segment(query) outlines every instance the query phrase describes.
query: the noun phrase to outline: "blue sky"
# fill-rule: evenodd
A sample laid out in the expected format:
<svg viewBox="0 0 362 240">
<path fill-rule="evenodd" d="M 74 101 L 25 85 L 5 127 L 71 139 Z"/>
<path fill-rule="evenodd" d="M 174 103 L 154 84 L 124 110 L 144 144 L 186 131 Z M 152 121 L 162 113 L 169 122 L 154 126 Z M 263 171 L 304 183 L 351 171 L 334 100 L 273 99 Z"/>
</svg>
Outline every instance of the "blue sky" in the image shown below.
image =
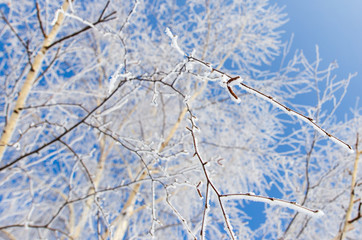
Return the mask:
<svg viewBox="0 0 362 240">
<path fill-rule="evenodd" d="M 289 41 L 293 33 L 294 35 L 291 51 L 291 55 L 298 49 L 303 51 L 307 58 L 311 61 L 315 60 L 315 53 L 316 45 L 319 45 L 319 51 L 322 62 L 321 67 L 327 67 L 329 63 L 336 60 L 339 66 L 339 68 L 333 72 L 337 75 L 337 79 L 347 78 L 349 73 L 353 73 L 358 72 L 358 75 L 352 79 L 346 95 L 338 111 L 336 111 L 338 120 L 343 120 L 346 114 L 351 117 L 351 108 L 354 108 L 358 97 L 360 97 L 359 108 L 362 106 L 362 0 L 306 0 L 302 1 L 280 0 L 271 0 L 271 4 L 275 3 L 279 6 L 285 6 L 284 13 L 288 14 L 289 22 L 280 29 L 286 32 L 283 35 L 284 41 Z M 265 220 L 263 216 L 264 204 L 262 203 L 247 202 L 244 209 L 252 218 L 248 224 L 253 230 L 261 225 Z M 278 193 L 277 189 L 270 189 L 270 196 L 277 197 Z"/>
<path fill-rule="evenodd" d="M 285 31 L 283 40 L 289 40 L 292 33 L 294 33 L 294 38 L 291 50 L 292 54 L 297 49 L 302 49 L 309 59 L 315 59 L 315 46 L 319 44 L 320 55 L 323 60 L 322 66 L 326 66 L 332 61 L 337 60 L 340 68 L 334 72 L 338 78 L 346 78 L 349 73 L 359 72 L 358 76 L 353 78 L 349 87 L 348 92 L 338 112 L 338 119 L 342 120 L 345 114 L 349 113 L 351 108 L 355 106 L 357 97 L 362 97 L 362 0 L 349 0 L 345 1 L 339 0 L 305 0 L 301 1 L 281 0 L 273 0 L 269 3 L 276 3 L 280 6 L 285 6 L 284 12 L 288 14 L 289 22 L 281 28 Z M 250 221 L 251 227 L 256 227 L 265 221 L 262 217 L 263 203 L 245 204 L 251 207 L 244 210 L 252 216 L 257 216 Z M 272 189 L 271 194 L 273 197 L 278 192 Z M 362 107 L 362 98 L 358 104 Z"/>
<path fill-rule="evenodd" d="M 276 3 L 280 6 L 285 6 L 285 11 L 288 15 L 289 21 L 282 29 L 286 31 L 284 35 L 285 40 L 289 39 L 292 33 L 294 33 L 294 38 L 291 53 L 300 48 L 310 60 L 315 60 L 315 45 L 319 46 L 320 57 L 323 59 L 322 66 L 326 66 L 332 61 L 336 60 L 340 68 L 334 71 L 338 79 L 346 78 L 348 74 L 358 72 L 358 75 L 352 79 L 346 95 L 337 113 L 337 118 L 340 120 L 344 119 L 345 114 L 351 115 L 349 110 L 355 106 L 357 97 L 362 97 L 362 0 L 349 0 L 345 1 L 339 0 L 305 0 L 301 1 L 279 0 L 274 0 L 269 3 Z M 362 104 L 362 98 L 359 102 L 359 108 Z"/>
</svg>

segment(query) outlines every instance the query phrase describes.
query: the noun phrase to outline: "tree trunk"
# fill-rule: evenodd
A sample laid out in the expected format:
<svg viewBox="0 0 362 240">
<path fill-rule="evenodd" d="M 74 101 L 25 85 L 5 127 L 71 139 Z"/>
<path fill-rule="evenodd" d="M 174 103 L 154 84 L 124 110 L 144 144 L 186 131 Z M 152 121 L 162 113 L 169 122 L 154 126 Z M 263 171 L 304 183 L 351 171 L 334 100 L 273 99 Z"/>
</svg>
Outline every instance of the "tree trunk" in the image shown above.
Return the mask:
<svg viewBox="0 0 362 240">
<path fill-rule="evenodd" d="M 42 47 L 34 59 L 28 74 L 22 88 L 18 94 L 18 97 L 13 111 L 10 116 L 10 119 L 4 127 L 2 135 L 0 141 L 0 163 L 2 159 L 5 152 L 6 148 L 10 141 L 20 116 L 21 111 L 25 104 L 27 98 L 40 69 L 46 53 L 50 45 L 56 36 L 59 31 L 64 19 L 64 15 L 63 12 L 67 11 L 69 4 L 68 0 L 65 0 L 57 17 L 57 19 L 50 33 L 45 38 Z"/>
</svg>

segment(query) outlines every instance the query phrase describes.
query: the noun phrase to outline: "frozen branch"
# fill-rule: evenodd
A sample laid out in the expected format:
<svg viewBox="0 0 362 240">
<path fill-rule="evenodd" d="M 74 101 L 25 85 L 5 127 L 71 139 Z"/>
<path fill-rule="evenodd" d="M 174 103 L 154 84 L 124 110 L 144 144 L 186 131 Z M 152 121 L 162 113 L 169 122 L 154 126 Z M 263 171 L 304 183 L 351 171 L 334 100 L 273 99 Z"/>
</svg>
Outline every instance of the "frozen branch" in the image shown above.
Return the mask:
<svg viewBox="0 0 362 240">
<path fill-rule="evenodd" d="M 178 37 L 177 35 L 173 35 L 173 34 L 169 28 L 165 28 L 167 29 L 165 31 L 167 35 L 172 41 L 172 43 L 171 43 L 174 48 L 183 56 L 187 56 L 185 52 L 180 48 L 177 42 Z"/>
<path fill-rule="evenodd" d="M 202 227 L 200 233 L 201 237 L 203 238 L 205 237 L 207 212 L 208 211 L 209 187 L 211 187 L 211 188 L 217 196 L 219 203 L 220 208 L 222 212 L 224 218 L 225 226 L 230 236 L 233 240 L 237 238 L 236 237 L 233 231 L 228 217 L 221 200 L 221 195 L 211 180 L 209 175 L 205 167 L 206 163 L 202 158 L 198 149 L 197 145 L 197 141 L 195 133 L 198 129 L 194 122 L 195 117 L 192 113 L 188 105 L 189 104 L 186 104 L 190 117 L 189 119 L 191 124 L 191 128 L 187 127 L 187 130 L 189 130 L 191 134 L 193 143 L 194 150 L 194 154 L 198 159 L 200 163 L 205 177 L 207 182 L 206 184 L 207 188 L 204 207 L 203 218 Z"/>
<path fill-rule="evenodd" d="M 73 131 L 77 127 L 82 124 L 94 113 L 108 101 L 126 81 L 121 81 L 115 90 L 98 105 L 81 119 L 81 120 L 65 131 L 57 137 L 32 151 L 25 154 L 7 163 L 0 167 L 0 171 L 2 171 L 7 168 L 15 164 L 26 157 L 27 157 L 39 152 L 45 148 L 60 140 L 66 135 Z"/>
<path fill-rule="evenodd" d="M 136 13 L 136 10 L 138 6 L 139 2 L 139 0 L 135 0 L 135 5 L 134 3 L 133 7 L 128 14 L 125 21 L 124 22 L 120 28 L 119 32 L 120 34 L 128 23 L 129 25 L 129 22 L 133 14 Z"/>
<path fill-rule="evenodd" d="M 282 110 L 290 116 L 294 116 L 303 121 L 314 128 L 318 132 L 322 135 L 326 136 L 338 145 L 343 147 L 347 149 L 351 152 L 354 152 L 351 146 L 340 139 L 329 133 L 318 125 L 313 119 L 302 114 L 294 110 L 293 110 L 279 102 L 272 97 L 261 92 L 247 85 L 241 81 L 243 79 L 239 76 L 235 77 L 231 77 L 231 76 L 217 69 L 212 68 L 212 71 L 219 73 L 223 76 L 226 76 L 230 79 L 225 83 L 223 82 L 222 84 L 226 84 L 228 91 L 233 98 L 240 100 L 231 87 L 231 85 L 234 85 L 236 81 L 240 87 L 246 91 L 253 94 L 262 99 L 270 103 L 274 106 Z M 210 64 L 203 61 L 194 57 L 188 57 L 189 61 L 195 61 L 209 67 Z"/>
<path fill-rule="evenodd" d="M 70 34 L 59 39 L 50 44 L 47 48 L 49 49 L 58 44 L 66 40 L 74 37 L 92 28 L 95 28 L 96 25 L 116 19 L 116 17 L 112 16 L 116 14 L 116 11 L 114 11 L 105 16 L 103 16 L 106 9 L 107 9 L 109 2 L 108 2 L 102 11 L 101 15 L 100 16 L 96 22 L 91 23 L 78 17 L 74 15 L 68 14 L 66 12 L 66 16 L 72 17 L 87 25 L 87 26 L 81 29 L 80 30 Z"/>
<path fill-rule="evenodd" d="M 198 149 L 196 136 L 194 131 L 198 129 L 194 122 L 195 117 L 192 113 L 188 105 L 186 103 L 190 117 L 191 128 L 187 127 L 190 132 L 192 137 L 193 145 L 195 151 L 194 155 L 198 158 L 201 164 L 205 179 L 206 179 L 206 193 L 203 217 L 202 225 L 200 233 L 202 239 L 204 238 L 208 206 L 209 192 L 209 186 L 217 196 L 222 214 L 224 218 L 226 228 L 230 235 L 231 239 L 236 239 L 236 238 L 233 232 L 231 223 L 223 205 L 222 198 L 231 199 L 242 199 L 266 203 L 272 205 L 276 205 L 289 208 L 305 214 L 317 217 L 323 216 L 325 214 L 320 210 L 314 210 L 298 204 L 294 202 L 284 200 L 275 198 L 256 195 L 249 193 L 223 194 L 221 194 L 211 180 L 209 174 L 205 168 L 206 162 L 202 158 Z"/>
<path fill-rule="evenodd" d="M 314 129 L 322 135 L 327 136 L 327 137 L 338 145 L 348 149 L 349 151 L 354 152 L 350 145 L 346 143 L 338 138 L 332 135 L 320 127 L 313 119 L 306 116 L 287 107 L 276 100 L 272 97 L 261 92 L 243 83 L 240 83 L 240 86 L 245 90 L 250 93 L 254 94 L 260 98 L 270 103 L 276 107 L 282 110 L 286 113 L 291 116 L 294 116 L 303 121 L 314 128 Z"/>
<path fill-rule="evenodd" d="M 255 195 L 252 193 L 242 193 L 238 194 L 224 194 L 219 197 L 230 199 L 242 199 L 257 202 L 263 202 L 270 205 L 277 205 L 283 207 L 289 208 L 302 213 L 309 215 L 313 217 L 320 217 L 324 215 L 324 213 L 320 210 L 314 210 L 298 204 L 296 202 L 288 201 L 280 199 L 269 197 L 257 195 Z"/>
</svg>

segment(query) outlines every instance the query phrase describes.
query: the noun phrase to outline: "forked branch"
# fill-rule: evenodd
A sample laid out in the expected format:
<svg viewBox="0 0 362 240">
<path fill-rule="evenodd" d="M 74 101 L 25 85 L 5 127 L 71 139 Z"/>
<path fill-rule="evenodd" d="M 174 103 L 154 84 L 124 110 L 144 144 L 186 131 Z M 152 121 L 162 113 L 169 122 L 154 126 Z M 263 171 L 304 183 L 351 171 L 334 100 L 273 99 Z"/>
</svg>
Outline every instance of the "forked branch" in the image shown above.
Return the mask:
<svg viewBox="0 0 362 240">
<path fill-rule="evenodd" d="M 212 72 L 218 72 L 221 76 L 225 76 L 229 78 L 227 82 L 223 82 L 224 85 L 225 83 L 229 93 L 237 100 L 239 100 L 238 96 L 235 93 L 232 89 L 231 86 L 236 84 L 246 91 L 253 94 L 262 99 L 270 103 L 274 106 L 282 110 L 291 116 L 294 116 L 312 126 L 315 130 L 321 134 L 326 136 L 335 143 L 348 149 L 349 151 L 354 152 L 351 146 L 345 142 L 340 139 L 329 133 L 317 124 L 313 119 L 302 114 L 284 105 L 278 101 L 273 98 L 273 97 L 263 93 L 258 90 L 251 87 L 242 82 L 243 79 L 239 76 L 235 77 L 232 77 L 224 72 L 214 68 L 210 64 L 191 56 L 187 56 L 188 60 L 197 62 L 210 68 Z"/>
<path fill-rule="evenodd" d="M 97 21 L 94 22 L 90 25 L 94 26 L 98 25 L 98 24 L 110 21 L 115 19 L 116 17 L 112 15 L 116 15 L 116 11 L 114 11 L 105 16 L 103 16 L 109 4 L 109 0 L 106 5 L 102 11 L 100 16 Z M 92 26 L 87 26 L 77 31 L 59 39 L 55 41 L 51 44 L 48 47 L 48 49 L 66 40 L 74 37 L 92 28 L 90 27 Z"/>
<path fill-rule="evenodd" d="M 34 59 L 30 64 L 31 67 L 28 73 L 21 89 L 18 94 L 18 97 L 15 104 L 13 111 L 10 116 L 9 120 L 4 127 L 0 140 L 0 163 L 4 155 L 6 149 L 10 141 L 20 116 L 21 110 L 24 106 L 33 84 L 41 68 L 41 66 L 47 52 L 47 48 L 56 36 L 59 31 L 64 19 L 64 14 L 59 14 L 56 19 L 55 23 L 51 31 L 48 36 L 44 40 L 42 46 L 40 50 L 37 54 Z M 63 12 L 66 12 L 69 5 L 69 1 L 65 0 L 61 8 Z"/>
<path fill-rule="evenodd" d="M 210 188 L 215 193 L 218 199 L 219 205 L 224 219 L 225 225 L 232 239 L 236 239 L 236 237 L 232 230 L 232 226 L 230 222 L 222 200 L 225 199 L 227 200 L 232 199 L 241 199 L 259 202 L 263 202 L 268 204 L 281 206 L 285 207 L 316 217 L 322 216 L 323 212 L 319 210 L 314 210 L 301 205 L 294 202 L 275 198 L 257 195 L 250 193 L 235 193 L 221 194 L 214 184 L 211 180 L 210 176 L 206 169 L 207 162 L 203 160 L 199 150 L 195 131 L 198 130 L 194 120 L 196 117 L 192 113 L 190 107 L 186 104 L 190 117 L 189 119 L 191 123 L 191 128 L 187 127 L 187 130 L 189 130 L 192 137 L 194 152 L 194 154 L 198 159 L 201 165 L 206 182 L 205 204 L 204 205 L 203 218 L 200 233 L 202 239 L 205 239 L 205 235 L 206 221 L 208 209 L 209 194 Z"/>
<path fill-rule="evenodd" d="M 79 121 L 71 127 L 66 130 L 61 134 L 50 141 L 37 148 L 36 149 L 25 154 L 20 156 L 17 158 L 7 163 L 0 167 L 0 172 L 19 162 L 21 160 L 27 157 L 40 152 L 40 151 L 56 142 L 61 141 L 61 139 L 82 124 L 86 123 L 85 121 L 94 113 L 104 105 L 123 85 L 126 81 L 126 80 L 120 82 L 115 90 L 98 105 L 89 112 Z"/>
</svg>

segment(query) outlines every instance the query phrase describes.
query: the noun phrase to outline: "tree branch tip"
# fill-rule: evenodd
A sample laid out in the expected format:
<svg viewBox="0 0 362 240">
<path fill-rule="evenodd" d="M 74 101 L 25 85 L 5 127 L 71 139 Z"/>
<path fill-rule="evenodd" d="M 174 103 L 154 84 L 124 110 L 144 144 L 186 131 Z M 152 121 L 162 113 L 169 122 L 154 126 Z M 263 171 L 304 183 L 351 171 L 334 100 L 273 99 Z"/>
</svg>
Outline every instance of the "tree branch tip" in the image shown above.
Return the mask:
<svg viewBox="0 0 362 240">
<path fill-rule="evenodd" d="M 234 81 L 240 78 L 240 76 L 235 76 L 237 77 L 230 78 L 227 82 L 227 84 L 229 84 Z"/>
<path fill-rule="evenodd" d="M 325 215 L 323 211 L 321 210 L 317 210 L 319 209 L 313 211 L 317 216 L 318 217 L 324 216 Z"/>
<path fill-rule="evenodd" d="M 227 86 L 227 87 L 229 91 L 230 94 L 237 100 L 239 100 L 237 95 L 233 92 L 232 88 L 228 85 Z"/>
</svg>

